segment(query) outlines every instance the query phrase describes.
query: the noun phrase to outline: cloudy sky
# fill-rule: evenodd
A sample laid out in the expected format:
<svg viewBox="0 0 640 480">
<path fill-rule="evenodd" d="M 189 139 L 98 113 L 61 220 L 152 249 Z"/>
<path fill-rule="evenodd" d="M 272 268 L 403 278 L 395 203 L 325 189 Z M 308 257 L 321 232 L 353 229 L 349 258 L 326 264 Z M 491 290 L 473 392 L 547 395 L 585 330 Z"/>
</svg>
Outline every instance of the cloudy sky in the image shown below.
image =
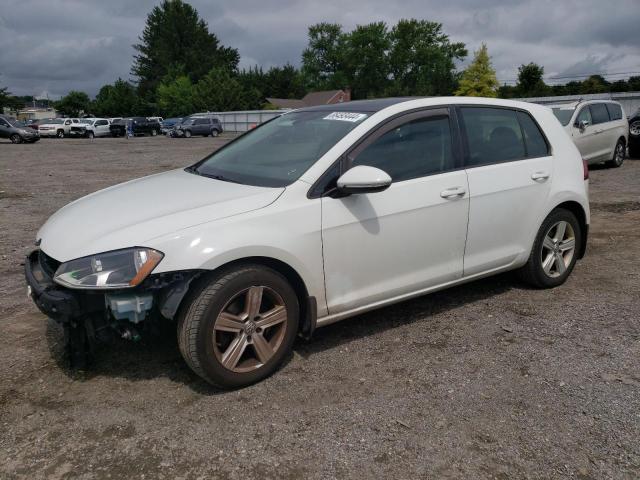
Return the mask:
<svg viewBox="0 0 640 480">
<path fill-rule="evenodd" d="M 618 73 L 640 72 L 640 49 L 638 45 L 638 32 L 640 28 L 640 0 L 401 0 L 335 0 L 311 1 L 277 0 L 189 0 L 224 44 L 238 49 L 242 57 L 241 66 L 261 65 L 266 68 L 288 62 L 298 66 L 305 43 L 307 26 L 322 21 L 339 22 L 346 28 L 381 20 L 391 25 L 401 18 L 415 18 L 439 21 L 453 40 L 465 42 L 470 52 L 486 41 L 500 81 L 511 83 L 515 81 L 518 65 L 532 61 L 544 65 L 546 77 L 561 77 L 602 72 Z M 54 99 L 73 89 L 83 90 L 93 96 L 103 84 L 114 82 L 117 77 L 129 78 L 133 52 L 132 46 L 143 28 L 147 13 L 160 0 L 0 0 L 0 86 L 7 86 L 12 93 L 23 95 L 47 95 Z M 625 75 L 612 75 L 609 79 L 625 78 Z M 549 84 L 561 81 L 548 78 Z"/>
</svg>

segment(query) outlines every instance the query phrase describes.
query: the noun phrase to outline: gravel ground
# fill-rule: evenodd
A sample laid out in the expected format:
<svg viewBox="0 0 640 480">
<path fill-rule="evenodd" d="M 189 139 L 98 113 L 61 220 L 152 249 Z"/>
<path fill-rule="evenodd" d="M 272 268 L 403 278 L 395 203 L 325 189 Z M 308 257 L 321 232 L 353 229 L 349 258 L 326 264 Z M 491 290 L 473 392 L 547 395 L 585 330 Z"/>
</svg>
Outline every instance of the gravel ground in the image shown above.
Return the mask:
<svg viewBox="0 0 640 480">
<path fill-rule="evenodd" d="M 592 222 L 588 253 L 565 285 L 549 292 L 527 289 L 508 273 L 373 312 L 318 330 L 311 342 L 297 341 L 294 355 L 278 373 L 260 384 L 234 392 L 216 392 L 193 374 L 181 360 L 173 329 L 137 344 L 120 343 L 100 353 L 96 367 L 88 372 L 69 372 L 61 361 L 62 329 L 41 315 L 26 296 L 21 262 L 32 246 L 37 228 L 57 209 L 81 195 L 132 178 L 192 163 L 227 140 L 223 138 L 186 140 L 161 138 L 74 140 L 43 140 L 33 145 L 0 144 L 0 365 L 0 478 L 417 478 L 640 478 L 640 240 L 640 161 L 627 160 L 621 169 L 592 169 L 591 177 Z"/>
</svg>

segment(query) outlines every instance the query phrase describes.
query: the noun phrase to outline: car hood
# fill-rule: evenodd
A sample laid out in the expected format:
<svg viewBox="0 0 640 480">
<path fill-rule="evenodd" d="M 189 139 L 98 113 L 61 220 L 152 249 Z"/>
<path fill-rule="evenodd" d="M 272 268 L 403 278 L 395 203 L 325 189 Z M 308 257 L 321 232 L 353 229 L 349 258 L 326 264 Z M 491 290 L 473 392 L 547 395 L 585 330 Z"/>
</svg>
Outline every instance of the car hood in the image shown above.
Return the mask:
<svg viewBox="0 0 640 480">
<path fill-rule="evenodd" d="M 186 228 L 265 207 L 277 199 L 285 189 L 250 186 L 211 179 L 179 170 L 173 170 L 116 185 L 81 198 L 67 205 L 50 217 L 37 234 L 41 249 L 50 256 L 61 262 L 97 253 L 135 246 L 145 246 L 145 241 Z"/>
</svg>

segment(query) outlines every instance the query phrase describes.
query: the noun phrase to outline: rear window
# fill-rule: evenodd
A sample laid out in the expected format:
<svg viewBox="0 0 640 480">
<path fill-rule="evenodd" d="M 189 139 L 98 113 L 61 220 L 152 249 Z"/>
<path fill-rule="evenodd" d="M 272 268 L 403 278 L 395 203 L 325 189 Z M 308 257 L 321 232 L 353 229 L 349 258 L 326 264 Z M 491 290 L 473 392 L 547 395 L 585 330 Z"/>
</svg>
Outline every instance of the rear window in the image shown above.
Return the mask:
<svg viewBox="0 0 640 480">
<path fill-rule="evenodd" d="M 591 103 L 590 108 L 593 121 L 593 124 L 597 124 L 604 123 L 610 121 L 609 114 L 606 107 L 604 103 L 597 103 L 592 105 Z"/>
<path fill-rule="evenodd" d="M 540 157 L 547 156 L 549 152 L 548 146 L 543 135 L 538 126 L 528 113 L 527 113 L 518 110 L 517 115 L 524 133 L 527 157 Z"/>
<path fill-rule="evenodd" d="M 607 109 L 611 120 L 620 120 L 623 118 L 622 109 L 620 105 L 612 103 L 607 103 L 606 106 Z"/>
<path fill-rule="evenodd" d="M 510 109 L 481 107 L 464 107 L 460 109 L 466 132 L 469 152 L 468 165 L 479 165 L 504 162 L 526 158 L 524 141 L 522 137 L 522 131 L 515 111 Z"/>
</svg>

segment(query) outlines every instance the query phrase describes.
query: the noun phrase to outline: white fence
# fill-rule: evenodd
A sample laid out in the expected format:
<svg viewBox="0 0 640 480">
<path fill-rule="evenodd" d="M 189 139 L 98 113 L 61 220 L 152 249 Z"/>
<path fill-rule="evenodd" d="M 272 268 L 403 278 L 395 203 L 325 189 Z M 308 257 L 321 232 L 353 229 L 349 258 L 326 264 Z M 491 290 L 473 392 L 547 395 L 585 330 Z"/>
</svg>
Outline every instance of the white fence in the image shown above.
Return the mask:
<svg viewBox="0 0 640 480">
<path fill-rule="evenodd" d="M 580 100 L 613 100 L 619 102 L 622 106 L 627 116 L 629 116 L 636 112 L 640 107 L 640 92 L 622 92 L 618 93 L 609 93 L 593 94 L 577 95 L 563 96 L 541 97 L 521 98 L 516 100 L 518 100 L 546 105 L 573 102 Z"/>
<path fill-rule="evenodd" d="M 193 115 L 216 115 L 221 121 L 224 131 L 235 132 L 245 132 L 264 122 L 276 117 L 284 113 L 289 110 L 251 110 L 248 111 L 214 112 L 202 112 Z"/>
</svg>

